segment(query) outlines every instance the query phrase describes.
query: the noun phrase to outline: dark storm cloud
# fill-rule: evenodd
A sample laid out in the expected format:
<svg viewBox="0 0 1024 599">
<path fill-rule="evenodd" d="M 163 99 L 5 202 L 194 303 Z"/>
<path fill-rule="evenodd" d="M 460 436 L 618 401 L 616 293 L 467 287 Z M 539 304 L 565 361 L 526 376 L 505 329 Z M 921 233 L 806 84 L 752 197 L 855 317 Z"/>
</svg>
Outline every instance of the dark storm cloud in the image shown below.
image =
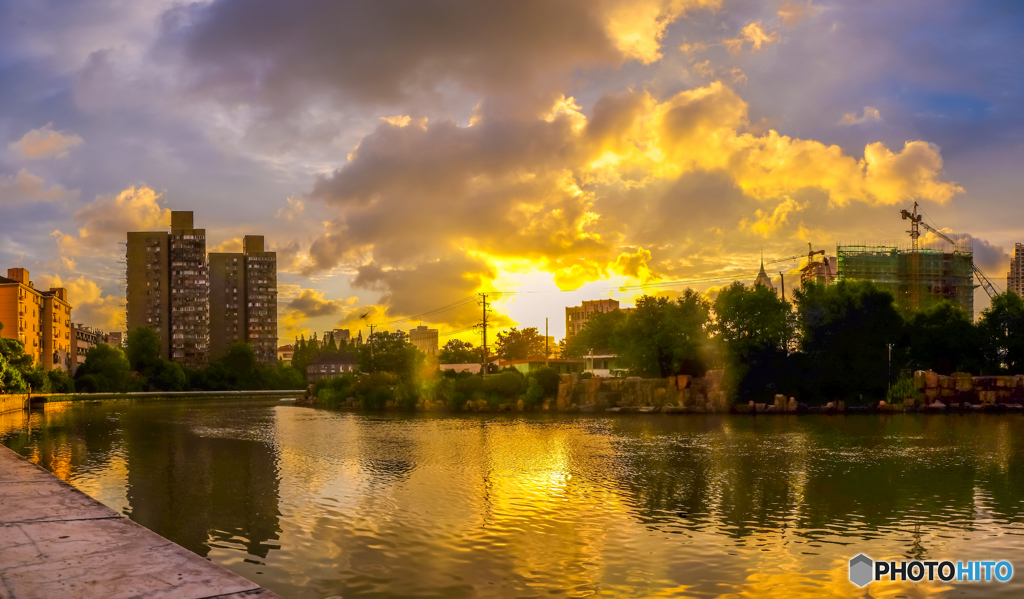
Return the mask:
<svg viewBox="0 0 1024 599">
<path fill-rule="evenodd" d="M 325 97 L 339 101 L 394 105 L 420 102 L 445 93 L 453 85 L 464 90 L 494 94 L 513 93 L 561 82 L 564 75 L 576 68 L 619 62 L 622 56 L 608 36 L 595 8 L 603 4 L 582 0 L 551 2 L 544 0 L 500 0 L 485 2 L 470 0 L 367 2 L 244 0 L 218 0 L 208 4 L 197 4 L 167 13 L 161 47 L 163 52 L 180 53 L 188 63 L 192 91 L 232 104 L 260 104 L 284 111 L 305 104 L 313 97 Z"/>
</svg>

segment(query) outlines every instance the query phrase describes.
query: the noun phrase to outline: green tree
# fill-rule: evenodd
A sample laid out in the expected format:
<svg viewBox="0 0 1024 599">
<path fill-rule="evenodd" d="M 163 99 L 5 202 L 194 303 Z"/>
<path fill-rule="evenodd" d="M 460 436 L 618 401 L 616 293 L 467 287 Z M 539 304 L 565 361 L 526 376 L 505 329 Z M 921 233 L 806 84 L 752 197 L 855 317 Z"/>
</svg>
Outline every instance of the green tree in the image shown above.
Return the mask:
<svg viewBox="0 0 1024 599">
<path fill-rule="evenodd" d="M 479 351 L 475 350 L 473 344 L 468 342 L 456 339 L 451 339 L 442 347 L 439 353 L 439 362 L 442 364 L 460 364 L 479 363 L 480 357 Z"/>
<path fill-rule="evenodd" d="M 157 364 L 161 359 L 161 341 L 159 333 L 154 329 L 147 327 L 136 327 L 128 333 L 125 346 L 125 353 L 132 371 L 140 373 L 144 373 L 149 368 Z"/>
<path fill-rule="evenodd" d="M 1013 374 L 1024 373 L 1024 299 L 1011 290 L 994 297 L 989 308 L 983 311 L 979 327 L 983 336 L 986 361 L 991 372 L 1000 372 L 1007 371 Z"/>
<path fill-rule="evenodd" d="M 131 376 L 131 371 L 128 360 L 121 349 L 101 343 L 94 346 L 87 352 L 85 360 L 78 368 L 76 372 L 76 388 L 83 392 L 123 392 L 131 389 L 133 382 Z"/>
<path fill-rule="evenodd" d="M 972 323 L 970 316 L 964 309 L 949 302 L 945 301 L 911 314 L 906 323 L 899 346 L 904 354 L 901 363 L 912 370 L 932 370 L 946 375 L 959 371 L 981 374 L 984 362 L 981 330 Z"/>
<path fill-rule="evenodd" d="M 0 393 L 23 393 L 27 391 L 27 385 L 22 376 L 20 371 L 10 363 L 4 353 L 0 352 Z"/>
<path fill-rule="evenodd" d="M 152 390 L 165 391 L 183 391 L 187 389 L 188 381 L 187 377 L 182 367 L 177 363 L 161 359 L 146 369 L 145 377 L 147 382 L 147 387 Z"/>
<path fill-rule="evenodd" d="M 564 341 L 562 356 L 572 358 L 578 358 L 590 354 L 606 354 L 613 351 L 616 337 L 628 334 L 626 329 L 627 313 L 617 310 L 607 312 L 596 312 L 592 314 L 583 326 L 580 332 Z"/>
<path fill-rule="evenodd" d="M 613 348 L 631 374 L 650 378 L 665 377 L 678 374 L 703 376 L 707 369 L 706 353 L 710 323 L 710 303 L 698 293 L 688 289 L 674 302 L 664 297 L 644 296 L 637 300 L 634 312 L 629 314 L 624 329 L 625 334 L 613 337 Z"/>
<path fill-rule="evenodd" d="M 744 400 L 769 397 L 782 390 L 779 385 L 787 383 L 787 347 L 795 332 L 795 315 L 788 303 L 783 301 L 769 288 L 759 285 L 749 289 L 738 282 L 720 291 L 714 303 L 715 322 L 713 329 L 725 349 L 727 386 L 734 399 Z"/>
<path fill-rule="evenodd" d="M 329 354 L 334 354 L 338 353 L 338 347 L 335 341 L 333 333 L 330 337 L 330 341 L 323 347 L 323 352 Z"/>
<path fill-rule="evenodd" d="M 885 398 L 889 368 L 888 357 L 889 346 L 900 339 L 903 320 L 893 303 L 892 296 L 869 282 L 841 281 L 828 287 L 812 283 L 794 292 L 797 309 L 801 348 L 806 358 L 803 369 L 808 392 L 814 395 L 851 401 Z"/>
<path fill-rule="evenodd" d="M 518 360 L 532 358 L 545 358 L 545 338 L 539 334 L 537 328 L 531 327 L 520 330 L 514 327 L 505 332 L 499 332 L 497 336 L 495 353 L 503 359 L 508 360 Z"/>
<path fill-rule="evenodd" d="M 406 333 L 400 330 L 393 333 L 385 331 L 374 332 L 358 350 L 357 355 L 357 363 L 362 372 L 389 372 L 403 379 L 411 379 L 424 359 L 424 354 L 409 342 Z"/>
</svg>

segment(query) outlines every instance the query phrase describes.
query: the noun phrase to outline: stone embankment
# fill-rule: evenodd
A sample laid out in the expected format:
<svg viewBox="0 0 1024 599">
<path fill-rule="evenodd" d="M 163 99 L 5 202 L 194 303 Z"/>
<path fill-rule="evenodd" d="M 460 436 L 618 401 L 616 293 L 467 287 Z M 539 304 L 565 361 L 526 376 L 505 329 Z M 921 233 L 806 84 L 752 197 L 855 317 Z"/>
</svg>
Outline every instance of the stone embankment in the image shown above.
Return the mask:
<svg viewBox="0 0 1024 599">
<path fill-rule="evenodd" d="M 26 394 L 0 394 L 0 414 L 23 410 L 27 408 L 27 403 L 30 397 Z"/>
<path fill-rule="evenodd" d="M 280 599 L 278 595 L 191 552 L 124 517 L 8 449 L 0 445 L 0 598 L 23 599 L 140 597 L 178 599 Z"/>
</svg>

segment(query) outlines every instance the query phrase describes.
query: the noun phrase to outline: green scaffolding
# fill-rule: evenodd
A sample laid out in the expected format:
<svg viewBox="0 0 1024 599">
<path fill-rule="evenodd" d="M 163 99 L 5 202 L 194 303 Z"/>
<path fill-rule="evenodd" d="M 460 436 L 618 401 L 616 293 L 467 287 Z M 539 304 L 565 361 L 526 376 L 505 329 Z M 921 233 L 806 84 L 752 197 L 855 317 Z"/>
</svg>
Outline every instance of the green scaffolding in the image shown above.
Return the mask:
<svg viewBox="0 0 1024 599">
<path fill-rule="evenodd" d="M 969 250 L 960 249 L 950 252 L 926 248 L 913 249 L 894 246 L 840 245 L 837 249 L 837 280 L 870 281 L 892 294 L 899 309 L 905 313 L 928 308 L 944 300 L 960 306 L 973 318 L 973 298 L 975 286 L 973 279 L 973 253 Z"/>
</svg>

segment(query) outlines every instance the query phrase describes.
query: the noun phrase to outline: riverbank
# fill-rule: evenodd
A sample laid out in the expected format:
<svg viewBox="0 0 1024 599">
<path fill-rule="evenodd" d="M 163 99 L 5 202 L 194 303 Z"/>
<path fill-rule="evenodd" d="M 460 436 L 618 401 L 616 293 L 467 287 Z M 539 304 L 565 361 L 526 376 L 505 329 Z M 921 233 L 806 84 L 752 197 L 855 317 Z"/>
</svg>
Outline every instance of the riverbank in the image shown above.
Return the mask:
<svg viewBox="0 0 1024 599">
<path fill-rule="evenodd" d="M 43 403 L 85 401 L 119 399 L 173 400 L 194 399 L 210 399 L 254 396 L 263 399 L 277 399 L 294 398 L 302 394 L 303 390 L 271 390 L 267 391 L 197 391 L 175 392 L 137 392 L 113 393 L 31 394 L 31 401 L 33 405 Z M 0 399 L 7 397 L 25 397 L 24 395 L 18 396 L 4 396 L 0 395 Z"/>
<path fill-rule="evenodd" d="M 0 447 L 0 556 L 0 592 L 5 598 L 20 599 L 71 597 L 82 599 L 117 597 L 160 597 L 190 599 L 218 598 L 223 599 L 275 599 L 277 595 L 244 578 L 210 562 L 124 517 L 5 447 Z"/>
</svg>

